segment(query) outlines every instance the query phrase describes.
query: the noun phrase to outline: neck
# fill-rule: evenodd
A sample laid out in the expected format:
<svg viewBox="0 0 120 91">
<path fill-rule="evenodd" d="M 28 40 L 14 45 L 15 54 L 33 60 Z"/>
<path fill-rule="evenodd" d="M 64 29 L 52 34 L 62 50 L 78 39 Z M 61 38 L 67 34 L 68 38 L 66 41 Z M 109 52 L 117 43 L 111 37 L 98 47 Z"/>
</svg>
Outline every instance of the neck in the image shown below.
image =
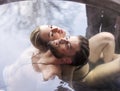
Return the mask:
<svg viewBox="0 0 120 91">
<path fill-rule="evenodd" d="M 41 56 L 38 62 L 36 63 L 41 64 L 51 65 L 51 64 L 55 65 L 59 64 L 59 60 L 58 62 L 59 59 L 58 59 L 52 55 L 51 51 L 49 50 L 45 53 L 43 53 L 39 56 Z"/>
</svg>

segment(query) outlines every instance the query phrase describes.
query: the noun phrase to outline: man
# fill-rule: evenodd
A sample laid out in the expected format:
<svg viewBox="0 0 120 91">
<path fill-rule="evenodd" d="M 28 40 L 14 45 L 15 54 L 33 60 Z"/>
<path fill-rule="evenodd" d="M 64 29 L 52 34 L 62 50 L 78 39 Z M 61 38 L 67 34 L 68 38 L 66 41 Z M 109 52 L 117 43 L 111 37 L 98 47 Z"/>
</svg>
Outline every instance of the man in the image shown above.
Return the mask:
<svg viewBox="0 0 120 91">
<path fill-rule="evenodd" d="M 69 64 L 74 66 L 70 67 L 72 66 L 63 66 L 62 70 L 63 74 L 62 73 L 63 80 L 67 81 L 71 85 L 72 85 L 72 81 L 84 82 L 86 84 L 90 86 L 100 86 L 104 84 L 106 84 L 106 82 L 110 82 L 113 79 L 119 75 L 120 75 L 120 64 L 119 66 L 120 61 L 118 55 L 116 57 L 116 54 L 111 55 L 114 60 L 114 61 L 109 62 L 98 66 L 94 69 L 90 71 L 89 72 L 89 67 L 88 63 L 84 62 L 85 64 L 83 66 L 79 66 L 75 67 L 76 64 L 81 62 L 81 58 L 87 56 L 86 61 L 88 57 L 87 55 L 89 50 L 89 46 L 88 43 L 83 42 L 82 38 L 78 36 L 71 36 L 70 39 L 65 39 L 65 38 L 53 41 L 52 40 L 49 44 L 50 49 L 53 54 L 54 55 L 59 58 L 62 56 L 60 55 L 70 57 L 73 59 L 72 63 L 74 64 Z M 102 57 L 107 56 L 106 54 L 105 56 L 103 52 L 108 51 L 109 47 L 110 46 L 104 45 L 103 45 L 106 50 L 104 51 L 101 50 L 99 54 L 103 53 Z M 104 41 L 103 44 L 107 41 L 109 41 L 109 39 L 110 38 L 102 40 Z M 78 53 L 81 55 L 85 55 L 80 57 L 79 57 L 75 55 Z M 102 35 L 106 34 L 110 34 L 108 33 L 105 33 Z M 104 36 L 100 36 L 98 37 L 102 37 Z M 91 48 L 90 46 L 90 50 L 91 52 Z M 101 45 L 102 46 L 97 46 L 99 47 L 103 46 Z M 95 54 L 94 54 L 94 55 L 98 56 Z M 99 53 L 99 48 L 98 51 Z M 78 59 L 75 58 L 77 57 Z M 74 60 L 75 59 L 77 60 Z"/>
<path fill-rule="evenodd" d="M 80 68 L 86 71 L 83 73 L 79 72 L 80 75 L 83 76 L 87 74 L 88 72 L 88 66 L 87 62 L 88 62 L 89 51 L 89 47 L 88 40 L 84 37 L 80 36 L 74 37 L 76 36 L 72 37 L 69 39 L 74 39 L 73 41 L 71 40 L 71 42 L 70 42 L 64 38 L 62 39 L 49 42 L 49 46 L 51 51 L 55 57 L 59 58 L 63 58 L 67 57 L 72 59 L 72 62 L 68 64 L 63 64 L 61 65 L 62 71 L 62 78 L 61 76 L 62 80 L 63 80 L 69 83 L 69 84 L 72 88 L 72 80 L 77 77 L 73 77 L 73 75 L 77 73 L 75 73 L 75 70 L 81 69 Z"/>
</svg>

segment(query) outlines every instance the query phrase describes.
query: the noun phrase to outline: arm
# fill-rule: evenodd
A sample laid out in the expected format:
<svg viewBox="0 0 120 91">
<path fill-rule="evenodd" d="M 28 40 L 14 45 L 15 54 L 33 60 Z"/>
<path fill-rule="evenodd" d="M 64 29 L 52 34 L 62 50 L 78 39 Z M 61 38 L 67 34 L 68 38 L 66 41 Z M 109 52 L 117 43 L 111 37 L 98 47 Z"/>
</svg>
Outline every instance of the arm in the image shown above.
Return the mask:
<svg viewBox="0 0 120 91">
<path fill-rule="evenodd" d="M 43 65 L 38 67 L 42 68 L 41 69 L 41 72 L 43 76 L 43 80 L 46 81 L 50 80 L 48 79 L 52 79 L 56 76 L 59 76 L 57 77 L 61 78 L 61 69 L 60 65 Z"/>
<path fill-rule="evenodd" d="M 101 55 L 102 52 L 103 56 L 104 57 L 102 57 L 104 61 L 104 62 L 108 62 L 112 61 L 115 49 L 115 41 L 114 37 L 111 33 L 103 32 L 98 34 L 97 34 L 89 39 L 89 43 L 90 51 L 89 59 L 91 63 L 95 63 L 99 60 L 97 59 L 100 59 Z"/>
<path fill-rule="evenodd" d="M 89 85 L 92 86 L 100 86 L 106 84 L 106 82 L 111 82 L 111 81 L 116 79 L 116 77 L 120 76 L 120 58 L 117 58 L 117 59 L 107 63 L 103 64 L 100 65 L 96 67 L 96 68 L 89 72 L 89 74 L 83 79 L 83 83 L 84 82 Z"/>
<path fill-rule="evenodd" d="M 69 83 L 69 86 L 72 87 L 73 76 L 74 74 L 73 73 L 75 69 L 75 66 L 67 65 L 61 65 L 62 73 L 62 80 Z"/>
</svg>

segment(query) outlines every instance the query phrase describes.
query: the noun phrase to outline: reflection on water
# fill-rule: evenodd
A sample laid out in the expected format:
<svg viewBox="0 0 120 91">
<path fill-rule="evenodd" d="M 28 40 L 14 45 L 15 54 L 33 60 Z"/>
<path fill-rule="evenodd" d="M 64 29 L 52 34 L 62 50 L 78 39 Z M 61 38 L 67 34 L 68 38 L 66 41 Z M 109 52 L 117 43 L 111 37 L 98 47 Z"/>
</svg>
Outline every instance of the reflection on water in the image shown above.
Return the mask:
<svg viewBox="0 0 120 91">
<path fill-rule="evenodd" d="M 53 91 L 57 90 L 58 87 L 63 87 L 67 89 L 69 89 L 69 91 L 73 91 L 72 90 L 68 85 L 68 84 L 64 82 L 62 84 L 61 81 L 58 77 L 53 78 L 55 79 L 51 79 L 48 81 L 43 81 L 42 74 L 35 71 L 34 71 L 31 61 L 31 56 L 33 55 L 33 51 L 30 46 L 30 48 L 26 49 L 22 54 L 18 60 L 11 65 L 10 66 L 6 66 L 3 72 L 4 80 L 6 84 L 5 84 L 7 88 L 8 91 L 40 91 L 38 90 L 45 91 Z"/>
<path fill-rule="evenodd" d="M 56 77 L 54 80 L 51 80 L 47 82 L 43 82 L 41 74 L 35 73 L 32 68 L 31 61 L 26 59 L 27 60 L 23 60 L 19 57 L 23 52 L 26 48 L 30 46 L 29 37 L 30 32 L 37 26 L 43 24 L 52 24 L 57 25 L 64 28 L 70 33 L 73 35 L 81 34 L 84 35 L 86 26 L 85 8 L 84 5 L 81 5 L 76 3 L 70 2 L 66 2 L 54 0 L 35 0 L 31 1 L 23 1 L 18 3 L 18 2 L 2 5 L 0 7 L 0 57 L 0 65 L 1 63 L 0 70 L 0 90 L 5 89 L 3 90 L 10 91 L 57 91 L 59 88 L 59 91 L 72 91 L 72 90 L 68 85 L 67 83 L 61 83 L 61 80 Z M 4 77 L 4 82 L 3 80 Z"/>
</svg>

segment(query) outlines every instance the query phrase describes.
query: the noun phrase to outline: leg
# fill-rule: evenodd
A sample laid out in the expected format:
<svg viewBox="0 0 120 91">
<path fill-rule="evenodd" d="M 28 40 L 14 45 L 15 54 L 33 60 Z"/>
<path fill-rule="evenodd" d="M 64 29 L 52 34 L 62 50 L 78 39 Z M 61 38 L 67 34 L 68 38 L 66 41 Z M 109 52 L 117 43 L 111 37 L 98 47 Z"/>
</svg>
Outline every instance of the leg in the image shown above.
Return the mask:
<svg viewBox="0 0 120 91">
<path fill-rule="evenodd" d="M 120 76 L 120 58 L 117 58 L 117 59 L 108 63 L 103 64 L 96 67 L 96 68 L 89 72 L 89 74 L 83 79 L 83 83 L 84 81 L 87 85 L 94 86 L 98 86 L 105 85 L 107 81 L 108 82 L 112 82 L 110 81 L 115 80 L 116 77 Z"/>
<path fill-rule="evenodd" d="M 113 34 L 114 36 L 115 31 L 115 27 L 116 21 L 118 14 L 116 12 L 106 9 L 104 9 L 104 11 L 103 16 L 104 14 L 102 21 L 102 26 L 101 31 L 104 32 L 109 32 Z"/>
<path fill-rule="evenodd" d="M 99 33 L 99 29 L 101 24 L 101 9 L 97 8 L 92 6 L 86 5 L 86 10 L 87 20 L 87 24 L 88 26 L 86 30 L 86 37 L 89 38 L 98 33 Z"/>
<path fill-rule="evenodd" d="M 110 33 L 106 32 L 102 32 L 90 38 L 89 40 L 90 54 L 89 59 L 91 63 L 95 63 L 99 60 L 97 59 L 100 59 L 101 55 L 102 52 L 104 61 L 105 62 L 113 61 L 112 60 L 114 54 L 115 46 L 115 41 L 114 36 Z"/>
<path fill-rule="evenodd" d="M 116 47 L 116 53 L 120 53 L 120 16 L 117 17 L 116 26 L 115 35 Z"/>
</svg>

